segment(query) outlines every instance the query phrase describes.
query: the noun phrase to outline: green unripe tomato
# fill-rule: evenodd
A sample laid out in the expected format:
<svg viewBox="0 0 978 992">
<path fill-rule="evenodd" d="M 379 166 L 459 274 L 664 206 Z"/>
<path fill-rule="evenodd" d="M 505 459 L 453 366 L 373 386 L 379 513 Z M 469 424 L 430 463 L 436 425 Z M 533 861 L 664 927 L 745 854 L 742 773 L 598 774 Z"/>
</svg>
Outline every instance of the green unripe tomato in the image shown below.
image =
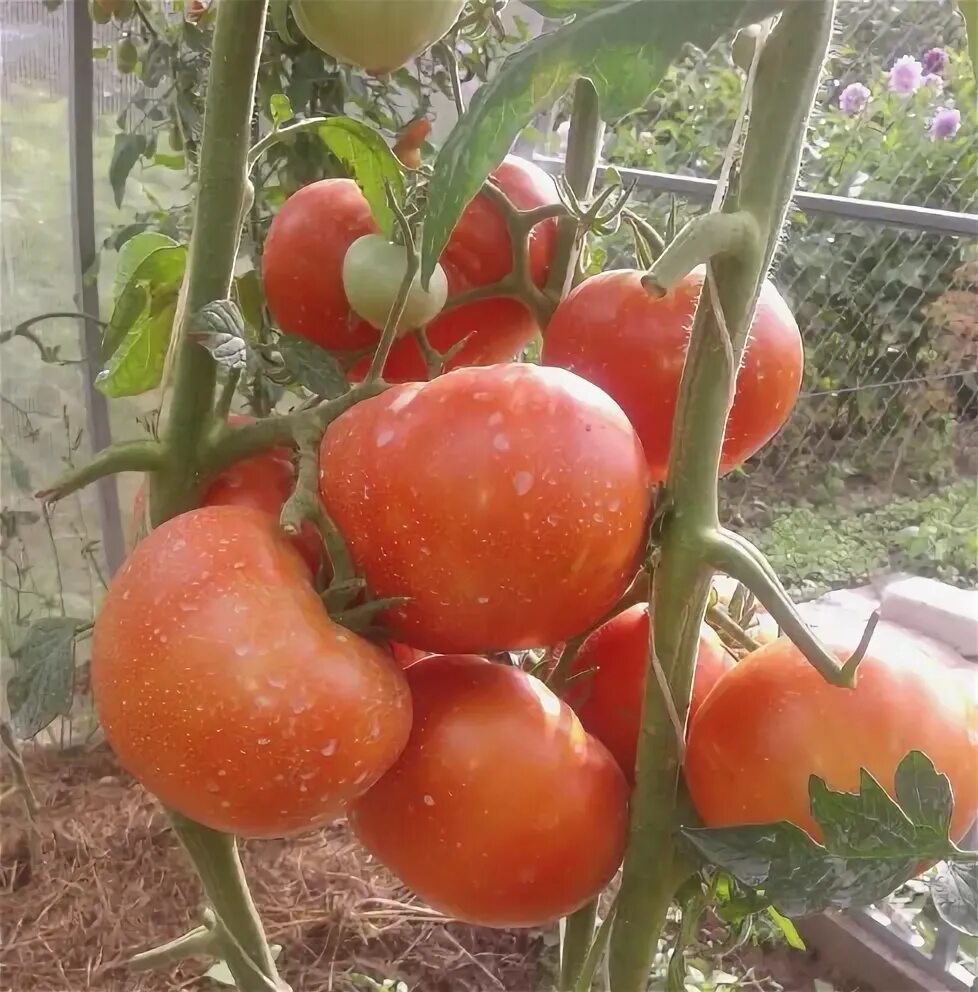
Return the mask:
<svg viewBox="0 0 978 992">
<path fill-rule="evenodd" d="M 388 242 L 382 235 L 364 235 L 351 244 L 344 258 L 342 273 L 344 291 L 351 308 L 361 317 L 380 330 L 385 326 L 389 313 L 396 299 L 407 268 L 407 255 L 405 247 Z M 419 274 L 415 275 L 397 330 L 398 336 L 428 324 L 442 310 L 447 298 L 448 287 L 446 275 L 440 265 L 436 265 L 427 292 L 422 288 Z"/>
<path fill-rule="evenodd" d="M 297 23 L 308 40 L 322 51 L 336 59 L 362 68 L 373 74 L 380 75 L 394 71 L 439 41 L 455 23 L 464 5 L 464 0 L 292 0 L 292 9 Z"/>
<path fill-rule="evenodd" d="M 125 74 L 131 74 L 134 70 L 138 62 L 139 56 L 138 50 L 134 42 L 130 38 L 125 38 L 116 46 L 116 66 L 119 72 Z"/>
<path fill-rule="evenodd" d="M 134 0 L 114 0 L 110 5 L 112 11 L 113 17 L 118 21 L 123 23 L 131 19 L 135 13 L 135 4 Z"/>
<path fill-rule="evenodd" d="M 89 11 L 91 19 L 95 24 L 103 25 L 108 23 L 111 19 L 111 11 L 99 0 L 89 0 Z"/>
</svg>

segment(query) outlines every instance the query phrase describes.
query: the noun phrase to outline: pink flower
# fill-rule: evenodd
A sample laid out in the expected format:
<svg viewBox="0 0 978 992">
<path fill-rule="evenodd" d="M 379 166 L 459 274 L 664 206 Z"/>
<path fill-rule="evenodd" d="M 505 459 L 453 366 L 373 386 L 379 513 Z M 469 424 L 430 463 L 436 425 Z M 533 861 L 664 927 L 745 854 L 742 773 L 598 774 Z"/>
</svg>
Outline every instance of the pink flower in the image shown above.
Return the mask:
<svg viewBox="0 0 978 992">
<path fill-rule="evenodd" d="M 902 95 L 910 95 L 917 91 L 923 82 L 923 72 L 921 63 L 911 56 L 907 55 L 898 59 L 891 68 L 888 75 L 888 87 L 890 91 Z"/>
<path fill-rule="evenodd" d="M 841 111 L 848 116 L 853 116 L 860 113 L 867 105 L 870 97 L 870 90 L 861 83 L 855 82 L 845 87 L 839 98 L 839 106 Z"/>
<path fill-rule="evenodd" d="M 932 48 L 924 54 L 922 61 L 922 67 L 925 74 L 942 75 L 948 65 L 949 60 L 946 51 L 941 48 Z"/>
<path fill-rule="evenodd" d="M 932 90 L 934 94 L 939 96 L 943 92 L 944 86 L 944 81 L 942 77 L 934 73 L 929 73 L 923 76 L 922 82 L 924 86 Z"/>
<path fill-rule="evenodd" d="M 961 116 L 958 109 L 951 107 L 945 107 L 938 110 L 931 122 L 929 132 L 933 140 L 946 140 L 954 136 L 960 128 Z"/>
</svg>

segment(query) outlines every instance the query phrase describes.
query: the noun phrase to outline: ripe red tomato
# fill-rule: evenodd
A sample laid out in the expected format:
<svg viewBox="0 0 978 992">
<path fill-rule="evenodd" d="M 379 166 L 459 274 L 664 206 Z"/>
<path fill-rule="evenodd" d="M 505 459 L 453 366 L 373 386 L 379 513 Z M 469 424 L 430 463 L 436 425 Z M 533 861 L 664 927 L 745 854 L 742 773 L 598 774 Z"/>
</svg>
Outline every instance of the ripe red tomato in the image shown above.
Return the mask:
<svg viewBox="0 0 978 992">
<path fill-rule="evenodd" d="M 353 180 L 333 179 L 310 184 L 291 196 L 274 218 L 265 244 L 262 271 L 268 305 L 279 327 L 286 333 L 301 336 L 331 351 L 352 351 L 375 346 L 381 332 L 352 313 L 343 290 L 342 267 L 348 247 L 361 236 L 378 232 L 366 201 Z M 442 352 L 472 334 L 449 367 L 490 364 L 511 359 L 538 330 L 533 316 L 516 300 L 494 298 L 462 306 L 439 315 L 427 328 L 429 342 Z M 468 206 L 440 260 L 448 280 L 449 296 L 498 281 L 511 270 L 511 243 L 503 218 L 497 209 L 480 194 Z M 533 164 L 510 155 L 492 175 L 516 206 L 525 210 L 557 201 L 556 188 L 549 176 Z M 383 372 L 391 383 L 427 379 L 426 365 L 413 335 L 396 342 Z M 534 227 L 530 249 L 530 268 L 535 283 L 544 285 L 555 249 L 557 223 L 551 219 Z M 365 358 L 350 374 L 355 379 L 362 376 L 370 361 Z"/>
<path fill-rule="evenodd" d="M 542 355 L 543 363 L 567 368 L 603 388 L 622 406 L 642 440 L 655 483 L 666 478 L 675 409 L 692 320 L 706 271 L 699 267 L 663 299 L 652 298 L 641 285 L 642 272 L 631 270 L 608 271 L 585 280 L 559 305 L 546 331 Z M 726 473 L 757 452 L 784 425 L 798 396 L 803 366 L 802 342 L 795 320 L 772 282 L 765 281 L 738 377 L 736 394 L 726 430 L 720 469 Z"/>
<path fill-rule="evenodd" d="M 314 827 L 338 816 L 392 764 L 407 740 L 411 719 L 410 693 L 399 668 L 383 650 L 331 622 L 309 581 L 305 567 L 269 515 L 249 508 L 218 506 L 190 511 L 159 526 L 139 544 L 112 582 L 95 624 L 91 664 L 93 688 L 102 727 L 121 764 L 168 806 L 212 828 L 245 836 L 278 836 Z"/>
<path fill-rule="evenodd" d="M 950 780 L 954 795 L 951 837 L 960 841 L 978 812 L 978 738 L 968 724 L 968 702 L 945 667 L 918 649 L 895 650 L 892 644 L 872 646 L 861 664 L 855 689 L 831 687 L 788 640 L 783 638 L 750 654 L 724 675 L 690 725 L 685 767 L 686 780 L 697 811 L 706 825 L 716 827 L 788 820 L 820 839 L 822 834 L 810 813 L 809 776 L 818 774 L 833 790 L 858 791 L 860 767 L 866 768 L 892 796 L 896 768 L 910 750 L 922 750 Z M 846 658 L 849 647 L 836 649 L 839 658 Z"/>
<path fill-rule="evenodd" d="M 427 383 L 403 384 L 358 404 L 331 424 L 321 446 L 321 494 L 371 592 L 377 597 L 406 596 L 409 602 L 385 612 L 383 621 L 397 640 L 430 651 L 465 652 L 527 648 L 561 642 L 587 628 L 611 608 L 633 579 L 644 540 L 651 495 L 639 440 L 621 410 L 599 389 L 566 371 L 521 364 L 457 370 Z"/>
<path fill-rule="evenodd" d="M 617 869 L 625 847 L 628 787 L 613 758 L 600 743 L 585 733 L 573 712 L 534 677 L 518 668 L 493 664 L 474 656 L 433 656 L 416 663 L 406 671 L 416 712 L 409 742 L 397 763 L 351 810 L 351 822 L 361 843 L 431 906 L 458 920 L 494 927 L 538 927 L 576 910 L 603 889 Z"/>
<path fill-rule="evenodd" d="M 646 604 L 638 604 L 627 609 L 595 631 L 584 643 L 572 669 L 572 673 L 592 672 L 571 683 L 565 695 L 566 701 L 574 708 L 586 730 L 604 743 L 615 757 L 630 783 L 634 783 L 638 736 L 641 724 L 644 683 L 648 657 L 649 631 L 648 608 Z M 734 666 L 734 660 L 711 627 L 702 625 L 687 726 L 725 671 Z"/>
<path fill-rule="evenodd" d="M 215 478 L 205 491 L 201 500 L 201 506 L 229 505 L 250 507 L 266 512 L 278 521 L 283 505 L 293 491 L 295 484 L 295 468 L 291 451 L 286 447 L 278 447 L 235 463 Z M 317 575 L 326 560 L 323 542 L 314 525 L 308 521 L 303 524 L 301 532 L 290 540 L 308 566 L 313 575 Z M 133 526 L 129 542 L 130 549 L 141 538 L 146 506 L 147 491 L 144 483 L 137 491 L 133 505 Z M 254 418 L 242 415 L 231 415 L 227 420 L 232 425 L 254 422 Z"/>
</svg>

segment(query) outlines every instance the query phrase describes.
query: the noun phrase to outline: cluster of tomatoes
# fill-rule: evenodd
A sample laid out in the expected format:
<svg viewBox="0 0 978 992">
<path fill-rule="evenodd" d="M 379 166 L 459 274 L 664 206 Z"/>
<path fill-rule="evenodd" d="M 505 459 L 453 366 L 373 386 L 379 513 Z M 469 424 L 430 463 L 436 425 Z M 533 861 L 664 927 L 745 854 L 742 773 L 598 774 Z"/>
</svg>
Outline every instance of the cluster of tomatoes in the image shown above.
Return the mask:
<svg viewBox="0 0 978 992">
<path fill-rule="evenodd" d="M 92 672 L 101 723 L 122 764 L 169 806 L 212 828 L 261 838 L 312 829 L 344 813 L 366 848 L 430 904 L 456 918 L 492 926 L 538 926 L 575 910 L 608 884 L 623 856 L 649 642 L 649 610 L 641 605 L 613 613 L 642 566 L 655 484 L 664 477 L 685 343 L 702 276 L 693 275 L 661 301 L 647 296 L 636 271 L 617 271 L 587 279 L 561 303 L 545 333 L 542 366 L 509 361 L 538 328 L 515 299 L 486 299 L 448 311 L 427 325 L 432 344 L 443 350 L 465 340 L 448 373 L 429 381 L 415 337 L 399 339 L 384 370 L 391 388 L 354 406 L 328 426 L 320 445 L 320 495 L 372 597 L 397 599 L 381 616 L 394 645 L 355 634 L 329 617 L 314 581 L 329 567 L 315 531 L 286 538 L 276 518 L 295 481 L 289 450 L 274 450 L 239 463 L 210 483 L 199 508 L 168 521 L 140 541 L 112 583 L 95 626 Z M 871 653 L 855 691 L 831 687 L 788 642 L 778 641 L 735 664 L 713 632 L 703 627 L 689 725 L 685 776 L 698 811 L 708 825 L 789 819 L 815 832 L 808 810 L 808 777 L 818 773 L 836 788 L 854 788 L 863 765 L 891 789 L 895 767 L 911 747 L 924 750 L 951 779 L 957 799 L 955 833 L 968 825 L 978 798 L 965 704 L 925 657 Z M 268 304 L 281 328 L 336 351 L 371 347 L 380 333 L 349 308 L 340 273 L 348 245 L 375 231 L 366 203 L 353 182 L 329 179 L 301 190 L 280 210 L 267 241 L 263 270 Z M 752 329 L 724 448 L 726 470 L 756 451 L 784 422 L 798 389 L 802 352 L 797 329 L 780 296 L 767 284 Z M 499 280 L 511 267 L 511 244 L 501 215 L 481 196 L 470 205 L 441 260 L 451 294 Z M 532 672 L 485 655 L 559 646 L 591 630 L 560 698 Z M 496 182 L 521 209 L 553 201 L 553 184 L 532 165 L 511 158 L 496 172 Z M 556 241 L 552 222 L 534 230 L 529 261 L 535 282 L 545 281 Z"/>
</svg>

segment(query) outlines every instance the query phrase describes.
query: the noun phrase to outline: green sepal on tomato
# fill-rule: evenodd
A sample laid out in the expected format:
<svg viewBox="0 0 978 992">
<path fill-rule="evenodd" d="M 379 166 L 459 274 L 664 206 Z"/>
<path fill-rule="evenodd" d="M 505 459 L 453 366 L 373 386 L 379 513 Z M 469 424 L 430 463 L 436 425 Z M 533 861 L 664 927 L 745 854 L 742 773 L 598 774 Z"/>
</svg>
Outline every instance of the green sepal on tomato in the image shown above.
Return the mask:
<svg viewBox="0 0 978 992">
<path fill-rule="evenodd" d="M 406 597 L 406 602 L 384 612 L 382 622 L 394 639 L 416 648 L 447 653 L 521 649 L 561 643 L 591 626 L 611 609 L 634 578 L 644 548 L 652 490 L 640 442 L 621 409 L 601 390 L 566 370 L 517 363 L 455 370 L 430 382 L 401 384 L 356 405 L 328 426 L 321 445 L 321 498 L 345 539 L 355 565 L 374 598 Z"/>
<path fill-rule="evenodd" d="M 379 232 L 366 199 L 352 179 L 327 179 L 305 186 L 288 199 L 273 219 L 263 251 L 262 274 L 267 302 L 276 323 L 284 333 L 302 337 L 332 352 L 352 352 L 374 349 L 380 337 L 378 328 L 352 311 L 343 286 L 343 265 L 348 249 L 357 239 Z M 463 305 L 439 314 L 427 326 L 428 341 L 440 353 L 466 341 L 447 367 L 490 364 L 511 359 L 539 331 L 535 319 L 520 301 L 498 297 Z M 504 218 L 496 206 L 480 194 L 469 204 L 439 262 L 447 279 L 448 297 L 499 281 L 512 270 L 511 242 Z M 493 174 L 493 179 L 518 209 L 529 209 L 558 202 L 554 181 L 535 164 L 509 155 Z M 383 373 L 389 382 L 421 381 L 428 378 L 427 364 L 414 336 L 408 334 L 394 344 Z M 556 246 L 556 221 L 549 219 L 535 226 L 530 237 L 529 265 L 533 281 L 541 288 L 545 283 Z M 370 362 L 367 357 L 352 367 L 351 379 L 361 378 Z"/>
<path fill-rule="evenodd" d="M 619 403 L 637 430 L 646 453 L 654 483 L 666 479 L 679 386 L 695 309 L 702 289 L 705 269 L 698 267 L 662 298 L 653 298 L 641 284 L 643 273 L 637 270 L 613 270 L 593 276 L 577 286 L 557 308 L 545 332 L 542 354 L 543 363 L 566 368 L 601 387 Z M 797 399 L 803 371 L 803 344 L 793 315 L 770 280 L 763 284 L 737 380 L 736 392 L 726 429 L 720 464 L 721 474 L 729 472 L 761 449 L 785 423 Z"/>
<path fill-rule="evenodd" d="M 101 726 L 120 763 L 166 805 L 210 828 L 249 837 L 280 836 L 314 828 L 339 816 L 389 768 L 406 744 L 411 723 L 411 697 L 401 669 L 385 651 L 331 621 L 312 585 L 307 568 L 269 514 L 244 506 L 212 506 L 191 511 L 161 524 L 139 543 L 112 581 L 95 623 L 91 662 L 93 690 Z"/>
<path fill-rule="evenodd" d="M 364 846 L 432 907 L 462 921 L 493 927 L 532 927 L 545 925 L 576 910 L 605 888 L 620 864 L 626 840 L 628 787 L 614 759 L 600 742 L 586 733 L 571 709 L 533 676 L 516 667 L 494 664 L 475 656 L 432 656 L 414 663 L 405 671 L 414 702 L 414 722 L 409 740 L 397 763 L 351 808 L 351 825 Z"/>
</svg>

